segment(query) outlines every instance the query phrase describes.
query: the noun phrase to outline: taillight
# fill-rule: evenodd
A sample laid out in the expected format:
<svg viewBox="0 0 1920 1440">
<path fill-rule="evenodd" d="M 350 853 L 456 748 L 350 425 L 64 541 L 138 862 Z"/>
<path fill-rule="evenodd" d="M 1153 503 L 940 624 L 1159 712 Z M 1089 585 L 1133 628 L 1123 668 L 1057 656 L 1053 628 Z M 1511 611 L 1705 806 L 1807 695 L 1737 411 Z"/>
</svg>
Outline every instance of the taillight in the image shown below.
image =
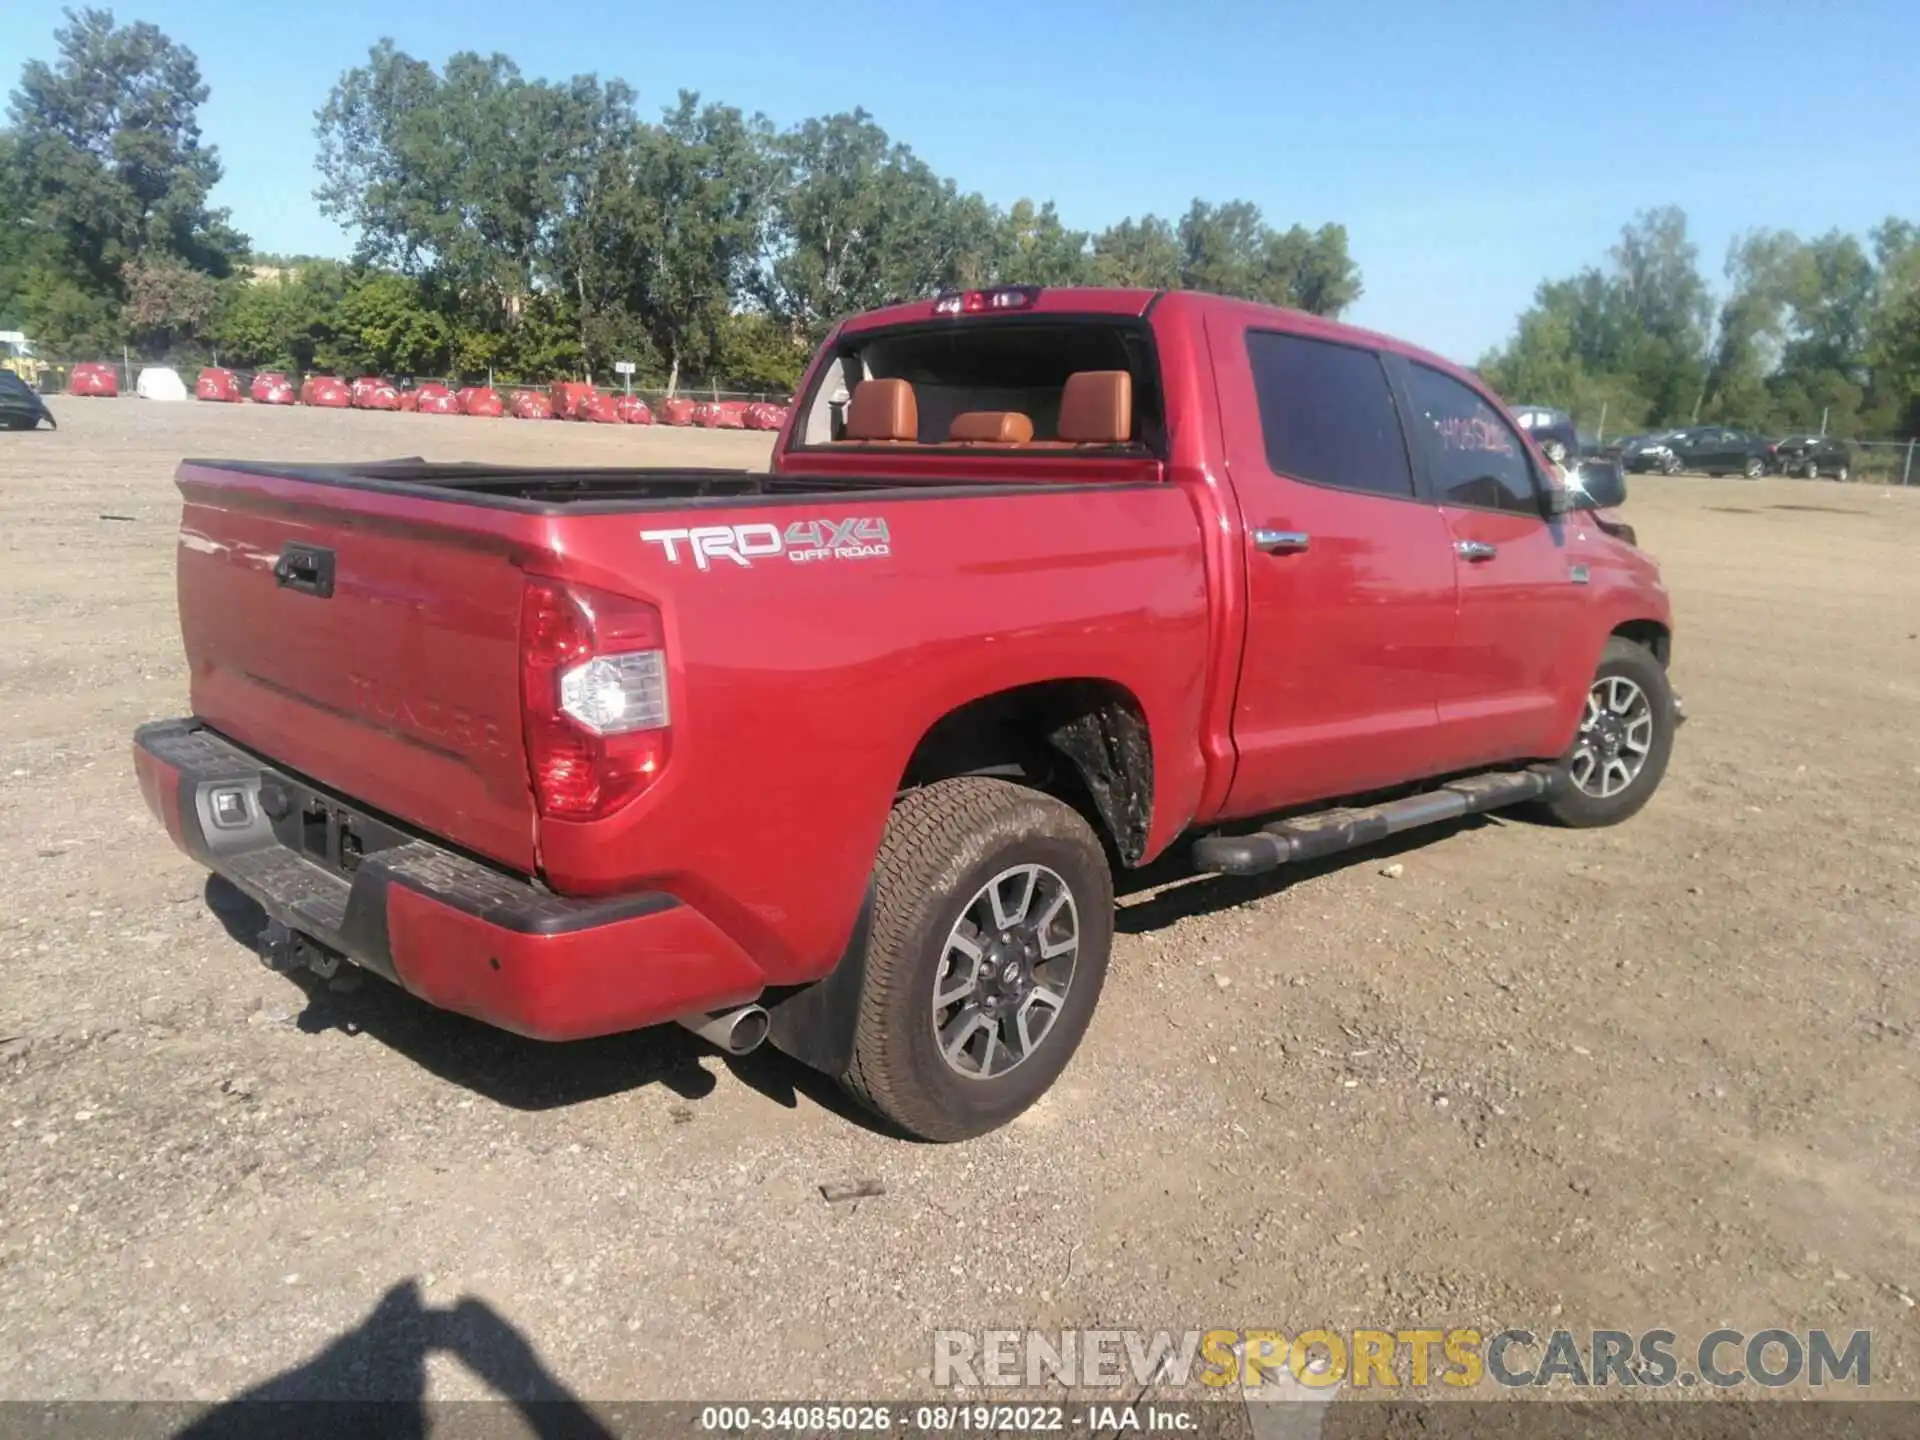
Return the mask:
<svg viewBox="0 0 1920 1440">
<path fill-rule="evenodd" d="M 645 603 L 585 587 L 529 577 L 523 597 L 521 661 L 525 739 L 534 794 L 541 815 L 572 820 L 599 820 L 633 799 L 658 777 L 669 755 L 670 719 L 662 621 L 657 609 Z"/>
<path fill-rule="evenodd" d="M 932 311 L 937 315 L 976 314 L 1031 309 L 1042 291 L 1040 286 L 1010 285 L 991 289 L 949 293 L 936 298 Z"/>
</svg>

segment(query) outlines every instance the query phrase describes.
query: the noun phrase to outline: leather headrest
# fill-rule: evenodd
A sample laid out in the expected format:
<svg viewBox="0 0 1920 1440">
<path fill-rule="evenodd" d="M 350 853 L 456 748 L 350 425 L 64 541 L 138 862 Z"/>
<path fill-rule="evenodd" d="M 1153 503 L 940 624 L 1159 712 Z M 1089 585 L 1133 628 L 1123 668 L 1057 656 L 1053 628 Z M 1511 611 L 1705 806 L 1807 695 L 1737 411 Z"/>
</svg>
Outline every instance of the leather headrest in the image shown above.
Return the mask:
<svg viewBox="0 0 1920 1440">
<path fill-rule="evenodd" d="M 846 414 L 844 438 L 848 440 L 875 442 L 913 442 L 918 440 L 918 420 L 916 399 L 911 384 L 901 379 L 869 379 L 858 383 L 852 391 Z"/>
<path fill-rule="evenodd" d="M 1132 390 L 1130 373 L 1122 370 L 1076 372 L 1069 377 L 1062 393 L 1057 432 L 1059 440 L 1075 443 L 1119 445 L 1129 443 L 1132 426 Z"/>
<path fill-rule="evenodd" d="M 1030 418 L 1023 413 L 1007 411 L 964 412 L 954 418 L 949 428 L 948 441 L 952 443 L 1024 444 L 1033 439 L 1033 426 Z"/>
</svg>

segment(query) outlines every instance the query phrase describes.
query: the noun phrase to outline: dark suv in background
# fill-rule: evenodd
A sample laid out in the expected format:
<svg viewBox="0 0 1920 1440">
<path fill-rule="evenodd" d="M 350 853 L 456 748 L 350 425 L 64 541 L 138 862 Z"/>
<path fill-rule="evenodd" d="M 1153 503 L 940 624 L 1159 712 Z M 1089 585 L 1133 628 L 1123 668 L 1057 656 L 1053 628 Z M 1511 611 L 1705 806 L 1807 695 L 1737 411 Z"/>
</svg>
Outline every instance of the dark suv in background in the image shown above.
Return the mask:
<svg viewBox="0 0 1920 1440">
<path fill-rule="evenodd" d="M 1716 426 L 1698 426 L 1672 432 L 1661 440 L 1679 461 L 1678 469 L 1711 475 L 1737 474 L 1756 479 L 1774 466 L 1774 446 L 1762 436 L 1746 431 Z"/>
<path fill-rule="evenodd" d="M 1801 434 L 1782 438 L 1774 447 L 1776 468 L 1783 474 L 1813 479 L 1829 476 L 1844 482 L 1851 477 L 1851 447 L 1837 438 Z"/>
<path fill-rule="evenodd" d="M 1510 408 L 1510 412 L 1520 428 L 1530 433 L 1546 457 L 1557 465 L 1564 465 L 1581 455 L 1580 443 L 1573 420 L 1565 411 L 1537 405 L 1518 405 Z"/>
</svg>

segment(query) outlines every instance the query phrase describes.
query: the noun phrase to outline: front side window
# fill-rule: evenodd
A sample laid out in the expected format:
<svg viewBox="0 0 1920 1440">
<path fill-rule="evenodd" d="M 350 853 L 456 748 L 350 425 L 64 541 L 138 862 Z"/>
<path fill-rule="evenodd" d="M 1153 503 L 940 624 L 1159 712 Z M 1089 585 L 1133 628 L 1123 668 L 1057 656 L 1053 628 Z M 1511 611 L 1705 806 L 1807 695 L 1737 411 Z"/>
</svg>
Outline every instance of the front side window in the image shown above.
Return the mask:
<svg viewBox="0 0 1920 1440">
<path fill-rule="evenodd" d="M 1436 497 L 1443 504 L 1525 513 L 1538 517 L 1541 513 L 1531 463 L 1517 434 L 1487 401 L 1463 383 L 1414 361 L 1408 366 L 1409 388 L 1415 415 L 1415 427 L 1427 455 Z"/>
<path fill-rule="evenodd" d="M 1382 361 L 1371 350 L 1284 333 L 1251 330 L 1246 338 L 1268 466 L 1275 474 L 1341 489 L 1404 499 L 1412 497 L 1414 488 L 1402 427 Z"/>
</svg>

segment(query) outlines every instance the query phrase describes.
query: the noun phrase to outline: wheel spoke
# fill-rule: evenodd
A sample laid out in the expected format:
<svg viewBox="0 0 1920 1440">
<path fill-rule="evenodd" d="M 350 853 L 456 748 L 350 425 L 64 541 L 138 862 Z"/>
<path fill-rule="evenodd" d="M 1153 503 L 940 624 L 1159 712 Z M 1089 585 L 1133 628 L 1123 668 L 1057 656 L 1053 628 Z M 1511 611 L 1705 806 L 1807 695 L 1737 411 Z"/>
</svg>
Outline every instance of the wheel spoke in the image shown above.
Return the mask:
<svg viewBox="0 0 1920 1440">
<path fill-rule="evenodd" d="M 996 926 L 1003 931 L 1010 930 L 1024 919 L 1031 905 L 1034 892 L 1038 882 L 1038 871 L 1035 866 L 1005 874 L 989 886 L 989 898 Z M 1005 900 L 1005 887 L 1013 882 L 1019 885 L 1017 905 L 1009 909 Z"/>
<path fill-rule="evenodd" d="M 942 1050 L 948 1062 L 953 1068 L 966 1072 L 968 1068 L 960 1063 L 967 1044 L 981 1027 L 990 1026 L 992 1022 L 975 1007 L 969 1006 L 962 1009 L 939 1034 Z"/>
<path fill-rule="evenodd" d="M 964 973 L 959 973 L 963 966 L 950 966 L 945 973 L 946 985 L 937 985 L 933 1004 L 936 1011 L 940 1011 L 977 992 L 980 963 L 977 955 L 970 959 L 963 956 Z"/>
<path fill-rule="evenodd" d="M 985 1025 L 987 1037 L 985 1048 L 981 1058 L 979 1072 L 981 1078 L 991 1078 L 994 1059 L 1000 1047 L 1000 1026 L 998 1020 L 988 1020 Z"/>
<path fill-rule="evenodd" d="M 1653 724 L 1651 715 L 1644 715 L 1628 723 L 1623 742 L 1626 748 L 1643 755 L 1649 751 L 1651 746 Z"/>
<path fill-rule="evenodd" d="M 1608 762 L 1603 781 L 1603 797 L 1609 797 L 1627 786 L 1631 780 L 1631 775 L 1624 761 L 1616 758 Z M 1613 783 L 1617 774 L 1618 784 Z"/>
<path fill-rule="evenodd" d="M 1575 752 L 1569 768 L 1571 777 L 1576 785 L 1585 790 L 1591 780 L 1597 761 L 1597 756 L 1591 747 L 1583 746 Z"/>
</svg>

